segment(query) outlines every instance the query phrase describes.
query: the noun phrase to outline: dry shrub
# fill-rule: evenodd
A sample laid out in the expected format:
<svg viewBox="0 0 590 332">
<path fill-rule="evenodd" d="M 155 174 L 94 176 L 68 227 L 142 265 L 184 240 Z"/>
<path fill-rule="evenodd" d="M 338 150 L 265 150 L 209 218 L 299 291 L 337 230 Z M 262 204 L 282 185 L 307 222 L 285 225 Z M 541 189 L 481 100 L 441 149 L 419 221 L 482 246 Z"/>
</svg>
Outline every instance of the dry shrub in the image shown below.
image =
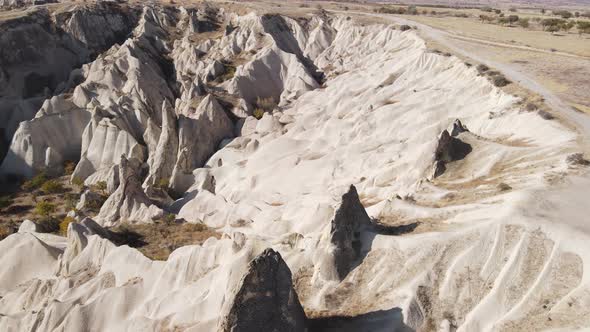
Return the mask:
<svg viewBox="0 0 590 332">
<path fill-rule="evenodd" d="M 62 184 L 55 180 L 48 180 L 41 185 L 41 190 L 46 194 L 52 194 L 59 193 L 64 191 L 64 186 L 63 188 Z"/>
<path fill-rule="evenodd" d="M 73 174 L 74 171 L 76 166 L 76 163 L 72 161 L 65 161 L 64 164 L 64 171 L 65 175 L 69 175 Z"/>
<path fill-rule="evenodd" d="M 51 216 L 51 214 L 55 213 L 56 209 L 56 205 L 46 201 L 41 201 L 36 204 L 35 209 L 35 213 L 40 216 L 43 217 L 47 217 Z"/>
<path fill-rule="evenodd" d="M 67 236 L 67 230 L 70 223 L 75 222 L 75 219 L 72 217 L 67 216 L 60 222 L 59 227 L 59 233 L 65 236 L 66 234 Z"/>
<path fill-rule="evenodd" d="M 277 102 L 275 101 L 274 97 L 270 96 L 265 98 L 257 97 L 255 104 L 255 109 L 252 115 L 258 119 L 261 119 L 263 116 L 265 112 L 270 112 L 277 106 Z"/>
</svg>

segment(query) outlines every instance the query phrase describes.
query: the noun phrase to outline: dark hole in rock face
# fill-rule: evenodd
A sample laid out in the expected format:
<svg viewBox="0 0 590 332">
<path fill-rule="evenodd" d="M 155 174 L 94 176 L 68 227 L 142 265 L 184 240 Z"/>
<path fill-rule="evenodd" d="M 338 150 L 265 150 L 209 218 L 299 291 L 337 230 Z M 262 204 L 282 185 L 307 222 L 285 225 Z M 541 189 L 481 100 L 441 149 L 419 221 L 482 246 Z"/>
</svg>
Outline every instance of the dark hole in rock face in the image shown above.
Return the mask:
<svg viewBox="0 0 590 332">
<path fill-rule="evenodd" d="M 51 76 L 46 76 L 33 72 L 26 75 L 24 79 L 24 84 L 22 94 L 25 98 L 36 96 L 43 93 L 46 87 L 53 91 L 53 80 Z"/>
</svg>

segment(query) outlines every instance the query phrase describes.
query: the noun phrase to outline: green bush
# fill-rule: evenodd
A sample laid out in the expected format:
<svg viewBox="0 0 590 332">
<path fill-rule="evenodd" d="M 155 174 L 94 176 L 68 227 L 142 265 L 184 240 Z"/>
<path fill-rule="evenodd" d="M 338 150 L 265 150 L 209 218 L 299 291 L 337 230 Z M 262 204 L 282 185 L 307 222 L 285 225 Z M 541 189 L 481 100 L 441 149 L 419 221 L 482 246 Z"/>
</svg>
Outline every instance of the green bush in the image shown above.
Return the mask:
<svg viewBox="0 0 590 332">
<path fill-rule="evenodd" d="M 590 21 L 577 21 L 577 28 L 579 33 L 581 34 L 583 33 L 590 34 Z"/>
<path fill-rule="evenodd" d="M 570 12 L 565 10 L 559 10 L 557 11 L 553 11 L 553 14 L 557 16 L 561 16 L 562 18 L 567 19 L 571 18 L 574 15 Z"/>
<path fill-rule="evenodd" d="M 29 180 L 24 182 L 22 186 L 22 189 L 28 191 L 34 190 L 38 188 L 44 184 L 48 179 L 48 178 L 45 172 L 41 172 Z"/>
<path fill-rule="evenodd" d="M 507 18 L 508 22 L 511 24 L 515 23 L 515 22 L 519 21 L 519 16 L 517 15 L 509 15 Z"/>
<path fill-rule="evenodd" d="M 41 189 L 44 193 L 49 194 L 58 193 L 64 191 L 64 186 L 63 188 L 62 184 L 55 180 L 48 180 L 41 185 Z"/>
</svg>

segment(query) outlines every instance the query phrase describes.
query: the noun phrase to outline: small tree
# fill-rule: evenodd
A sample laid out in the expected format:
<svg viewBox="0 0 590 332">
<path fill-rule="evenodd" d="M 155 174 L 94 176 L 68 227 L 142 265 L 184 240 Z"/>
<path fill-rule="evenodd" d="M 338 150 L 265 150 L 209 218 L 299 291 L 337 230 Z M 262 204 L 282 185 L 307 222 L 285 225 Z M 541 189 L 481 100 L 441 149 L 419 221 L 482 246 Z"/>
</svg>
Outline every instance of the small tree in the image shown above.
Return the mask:
<svg viewBox="0 0 590 332">
<path fill-rule="evenodd" d="M 584 33 L 586 34 L 590 34 L 590 21 L 579 21 L 578 20 L 577 25 L 578 32 L 580 35 Z"/>
<path fill-rule="evenodd" d="M 524 28 L 528 28 L 529 26 L 529 19 L 527 18 L 523 18 L 518 21 L 519 26 L 523 27 Z"/>
<path fill-rule="evenodd" d="M 563 30 L 567 32 L 569 32 L 576 24 L 576 23 L 572 21 L 568 21 L 568 22 L 562 25 L 561 28 Z"/>
<path fill-rule="evenodd" d="M 567 19 L 571 18 L 574 15 L 570 12 L 565 10 L 559 10 L 557 11 L 553 11 L 553 14 L 557 16 L 561 16 L 562 18 Z"/>
<path fill-rule="evenodd" d="M 543 14 L 547 13 L 545 12 L 547 11 L 543 8 L 539 11 Z"/>
<path fill-rule="evenodd" d="M 517 15 L 510 15 L 507 17 L 507 21 L 511 24 L 515 23 L 515 22 L 519 21 L 519 16 Z"/>
</svg>

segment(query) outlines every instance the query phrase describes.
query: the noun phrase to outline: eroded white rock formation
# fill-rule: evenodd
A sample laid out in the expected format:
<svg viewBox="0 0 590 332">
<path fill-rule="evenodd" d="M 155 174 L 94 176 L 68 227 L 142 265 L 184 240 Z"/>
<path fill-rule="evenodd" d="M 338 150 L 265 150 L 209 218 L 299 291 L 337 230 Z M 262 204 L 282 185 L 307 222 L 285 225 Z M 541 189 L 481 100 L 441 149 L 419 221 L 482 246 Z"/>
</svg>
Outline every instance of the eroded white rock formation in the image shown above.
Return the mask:
<svg viewBox="0 0 590 332">
<path fill-rule="evenodd" d="M 557 121 L 545 121 L 533 112 L 520 112 L 519 99 L 495 87 L 459 59 L 432 54 L 414 31 L 402 32 L 390 25 L 361 25 L 344 17 L 323 15 L 299 19 L 278 16 L 240 15 L 210 8 L 186 10 L 146 6 L 132 35 L 80 70 L 81 81 L 70 96 L 63 94 L 47 101 L 35 119 L 21 124 L 23 135 L 12 142 L 28 167 L 58 163 L 65 158 L 60 145 L 48 138 L 40 144 L 33 135 L 44 131 L 61 132 L 65 126 L 50 127 L 51 119 L 71 113 L 90 115 L 74 127 L 81 137 L 62 149 L 78 146 L 80 160 L 74 174 L 90 184 L 105 180 L 110 196 L 96 217 L 70 225 L 67 238 L 40 233 L 29 224 L 0 242 L 0 324 L 0 330 L 175 330 L 209 331 L 228 326 L 251 326 L 241 318 L 249 312 L 240 304 L 278 301 L 272 312 L 288 313 L 278 326 L 300 326 L 302 306 L 309 318 L 354 317 L 356 326 L 366 327 L 375 313 L 387 313 L 397 325 L 426 330 L 455 326 L 463 331 L 515 329 L 574 328 L 587 325 L 590 280 L 586 278 L 588 235 L 583 225 L 586 215 L 572 207 L 583 206 L 588 180 L 568 177 L 583 171 L 584 157 L 567 157 L 581 150 L 575 133 Z M 192 223 L 201 222 L 223 234 L 200 245 L 177 248 L 166 261 L 152 261 L 128 246 L 115 246 L 106 227 L 128 223 L 158 222 L 167 212 Z M 260 120 L 250 116 L 259 98 L 276 97 L 277 109 L 267 110 Z M 454 138 L 470 145 L 472 151 L 456 156 Z M 446 163 L 443 175 L 431 178 L 434 160 Z M 500 183 L 509 183 L 511 191 L 498 190 Z M 181 197 L 173 203 L 167 192 Z M 563 180 L 568 186 L 553 186 Z"/>
</svg>

